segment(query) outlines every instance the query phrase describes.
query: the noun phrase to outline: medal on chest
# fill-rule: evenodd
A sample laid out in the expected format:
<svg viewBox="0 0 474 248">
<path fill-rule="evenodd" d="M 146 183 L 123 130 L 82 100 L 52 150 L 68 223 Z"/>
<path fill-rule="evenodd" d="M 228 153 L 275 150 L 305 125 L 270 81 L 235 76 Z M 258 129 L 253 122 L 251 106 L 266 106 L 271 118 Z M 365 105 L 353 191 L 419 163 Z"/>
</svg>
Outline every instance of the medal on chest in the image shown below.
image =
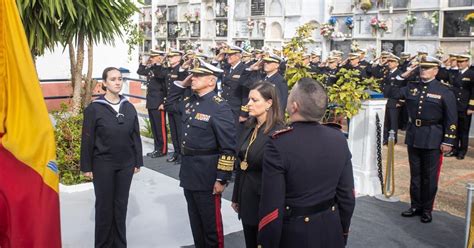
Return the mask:
<svg viewBox="0 0 474 248">
<path fill-rule="evenodd" d="M 410 92 L 412 96 L 417 96 L 419 94 L 419 90 L 416 88 L 412 88 L 414 89 L 410 89 Z"/>
<path fill-rule="evenodd" d="M 240 165 L 241 170 L 245 171 L 248 167 L 248 165 L 247 160 L 246 162 L 245 160 L 241 162 Z"/>
</svg>

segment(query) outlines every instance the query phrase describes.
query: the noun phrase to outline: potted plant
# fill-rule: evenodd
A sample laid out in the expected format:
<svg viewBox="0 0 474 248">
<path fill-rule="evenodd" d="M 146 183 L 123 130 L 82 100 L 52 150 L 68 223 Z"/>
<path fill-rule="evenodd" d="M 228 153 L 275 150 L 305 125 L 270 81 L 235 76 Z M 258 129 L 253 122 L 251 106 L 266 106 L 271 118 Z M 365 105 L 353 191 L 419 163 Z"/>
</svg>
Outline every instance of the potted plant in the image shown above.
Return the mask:
<svg viewBox="0 0 474 248">
<path fill-rule="evenodd" d="M 405 18 L 404 22 L 408 29 L 409 28 L 413 28 L 415 23 L 416 23 L 417 17 L 415 16 L 411 13 L 409 13 Z"/>
<path fill-rule="evenodd" d="M 334 26 L 328 23 L 323 23 L 320 28 L 320 33 L 324 38 L 329 39 L 334 31 Z"/>
</svg>

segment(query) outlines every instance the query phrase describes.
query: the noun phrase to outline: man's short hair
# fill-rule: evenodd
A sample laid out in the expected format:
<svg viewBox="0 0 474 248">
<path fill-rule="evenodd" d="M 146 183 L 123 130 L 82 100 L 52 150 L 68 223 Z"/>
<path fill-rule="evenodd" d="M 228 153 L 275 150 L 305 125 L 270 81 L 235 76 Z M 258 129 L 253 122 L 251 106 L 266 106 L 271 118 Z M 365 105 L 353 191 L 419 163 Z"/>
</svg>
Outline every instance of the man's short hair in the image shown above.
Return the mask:
<svg viewBox="0 0 474 248">
<path fill-rule="evenodd" d="M 305 120 L 310 121 L 320 121 L 324 115 L 326 111 L 328 98 L 326 93 L 324 89 L 321 84 L 310 78 L 301 78 L 292 90 L 293 92 L 291 101 L 293 101 L 297 103 L 299 107 L 299 113 Z"/>
</svg>

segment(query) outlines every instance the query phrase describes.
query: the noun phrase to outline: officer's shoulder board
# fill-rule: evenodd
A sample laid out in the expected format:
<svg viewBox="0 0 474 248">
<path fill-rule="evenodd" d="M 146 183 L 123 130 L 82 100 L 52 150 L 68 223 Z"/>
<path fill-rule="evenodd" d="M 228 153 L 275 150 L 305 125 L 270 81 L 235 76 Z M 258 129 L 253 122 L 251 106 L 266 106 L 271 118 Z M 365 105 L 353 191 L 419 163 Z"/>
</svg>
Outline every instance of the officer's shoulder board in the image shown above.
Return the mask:
<svg viewBox="0 0 474 248">
<path fill-rule="evenodd" d="M 441 85 L 445 85 L 443 86 L 450 88 L 452 87 L 452 85 L 448 83 L 443 80 L 440 80 Z"/>
<path fill-rule="evenodd" d="M 221 97 L 216 95 L 216 96 L 213 97 L 214 102 L 218 103 L 219 104 L 225 100 Z"/>
<path fill-rule="evenodd" d="M 289 126 L 288 127 L 278 130 L 272 133 L 271 137 L 274 139 L 276 139 L 283 134 L 287 133 L 293 130 L 293 127 Z"/>
</svg>

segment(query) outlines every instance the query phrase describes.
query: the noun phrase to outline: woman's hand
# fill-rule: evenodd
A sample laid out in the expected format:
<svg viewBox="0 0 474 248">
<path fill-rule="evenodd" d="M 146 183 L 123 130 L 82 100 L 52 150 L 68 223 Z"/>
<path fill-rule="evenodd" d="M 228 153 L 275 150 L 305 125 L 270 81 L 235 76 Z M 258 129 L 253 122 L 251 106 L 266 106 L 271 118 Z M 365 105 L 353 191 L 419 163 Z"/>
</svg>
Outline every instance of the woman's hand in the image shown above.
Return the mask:
<svg viewBox="0 0 474 248">
<path fill-rule="evenodd" d="M 140 173 L 140 168 L 136 167 L 134 169 L 134 174 L 138 173 L 139 171 Z"/>
<path fill-rule="evenodd" d="M 237 214 L 239 211 L 239 204 L 234 202 L 232 202 L 231 206 L 234 210 Z"/>
<path fill-rule="evenodd" d="M 93 173 L 91 172 L 85 172 L 83 173 L 84 177 L 85 177 L 91 180 L 93 179 Z"/>
</svg>

